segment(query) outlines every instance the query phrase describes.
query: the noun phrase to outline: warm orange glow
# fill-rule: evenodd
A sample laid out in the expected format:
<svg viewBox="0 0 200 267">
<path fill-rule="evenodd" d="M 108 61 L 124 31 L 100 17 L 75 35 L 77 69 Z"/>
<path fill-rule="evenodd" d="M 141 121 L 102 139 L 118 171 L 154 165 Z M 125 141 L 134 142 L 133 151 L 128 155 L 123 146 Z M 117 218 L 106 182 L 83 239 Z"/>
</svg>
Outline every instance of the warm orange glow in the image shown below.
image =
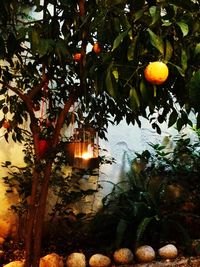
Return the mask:
<svg viewBox="0 0 200 267">
<path fill-rule="evenodd" d="M 85 160 L 90 159 L 94 157 L 93 152 L 93 150 L 90 143 L 89 144 L 86 142 L 82 143 L 76 143 L 75 150 L 75 159 L 76 157 L 80 158 L 85 159 Z"/>
<path fill-rule="evenodd" d="M 86 160 L 89 159 L 93 157 L 93 153 L 89 152 L 84 152 L 86 153 L 83 153 L 81 157 Z"/>
<path fill-rule="evenodd" d="M 73 166 L 77 168 L 83 169 L 94 168 L 98 167 L 98 141 L 98 137 L 96 132 L 91 130 L 90 128 L 88 129 L 77 128 L 76 130 L 75 128 L 74 139 L 74 159 Z M 97 162 L 96 166 L 94 163 L 96 163 Z"/>
</svg>

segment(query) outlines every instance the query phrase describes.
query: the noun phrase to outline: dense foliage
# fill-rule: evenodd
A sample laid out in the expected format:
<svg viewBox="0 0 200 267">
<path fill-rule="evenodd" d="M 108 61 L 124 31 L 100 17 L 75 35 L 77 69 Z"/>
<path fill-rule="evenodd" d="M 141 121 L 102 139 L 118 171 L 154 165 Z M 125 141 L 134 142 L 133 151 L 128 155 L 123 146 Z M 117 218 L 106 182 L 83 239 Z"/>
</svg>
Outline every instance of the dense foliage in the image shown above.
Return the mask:
<svg viewBox="0 0 200 267">
<path fill-rule="evenodd" d="M 137 122 L 140 126 L 140 116 L 146 117 L 155 129 L 160 132 L 158 124 L 164 122 L 169 114 L 169 126 L 177 122 L 177 129 L 191 122 L 188 118 L 189 111 L 193 110 L 197 116 L 197 124 L 199 124 L 199 83 L 200 75 L 199 68 L 200 40 L 199 1 L 195 0 L 182 1 L 178 0 L 135 0 L 131 1 L 119 0 L 76 0 L 1 0 L 0 27 L 0 107 L 1 113 L 0 126 L 4 128 L 5 137 L 8 141 L 10 135 L 14 141 L 22 141 L 25 135 L 30 133 L 33 138 L 34 158 L 29 213 L 28 218 L 26 240 L 26 266 L 37 267 L 40 253 L 40 242 L 47 195 L 54 159 L 58 151 L 63 126 L 75 121 L 95 127 L 101 137 L 106 137 L 105 133 L 109 121 L 119 123 L 124 117 L 128 124 Z M 149 62 L 159 60 L 164 61 L 169 69 L 169 79 L 164 83 L 157 86 L 156 97 L 153 92 L 155 87 L 144 79 L 144 70 Z M 48 144 L 49 152 L 45 155 L 40 154 L 40 142 L 41 138 L 52 141 Z M 25 129 L 21 126 L 27 121 L 30 126 Z M 43 161 L 44 168 L 38 168 Z"/>
<path fill-rule="evenodd" d="M 118 123 L 124 116 L 128 123 L 140 122 L 140 115 L 150 118 L 153 127 L 159 129 L 156 123 L 166 121 L 166 115 L 170 114 L 169 126 L 178 121 L 178 129 L 188 123 L 187 114 L 192 106 L 199 112 L 198 98 L 199 60 L 199 1 L 126 1 L 122 0 L 110 1 L 85 1 L 85 8 L 79 6 L 79 1 L 38 1 L 10 1 L 2 1 L 0 47 L 1 67 L 1 94 L 6 96 L 1 101 L 0 106 L 5 116 L 9 111 L 13 114 L 11 121 L 11 128 L 16 130 L 12 138 L 20 140 L 19 127 L 27 117 L 27 108 L 21 98 L 21 94 L 25 94 L 25 98 L 29 99 L 30 108 L 38 109 L 42 98 L 48 99 L 49 103 L 46 116 L 51 120 L 55 121 L 70 93 L 78 92 L 78 97 L 81 104 L 79 110 L 88 114 L 86 120 L 96 126 L 103 136 L 111 114 Z M 170 75 L 167 82 L 162 85 L 158 86 L 157 97 L 153 96 L 152 85 L 145 81 L 143 71 L 149 61 L 162 60 L 168 64 Z M 173 101 L 178 101 L 180 105 L 185 107 L 186 111 L 178 111 L 173 105 Z M 101 49 L 100 53 L 95 53 L 92 49 L 94 42 L 98 42 Z M 80 62 L 74 61 L 73 55 L 81 51 L 82 57 Z M 8 97 L 8 89 L 18 93 Z M 13 88 L 9 88 L 14 80 Z M 0 122 L 3 123 L 4 116 Z"/>
<path fill-rule="evenodd" d="M 153 144 L 146 150 L 141 153 L 136 153 L 135 157 L 130 159 L 130 169 L 125 174 L 121 182 L 114 184 L 112 192 L 103 199 L 103 209 L 95 216 L 94 225 L 90 228 L 94 230 L 93 234 L 97 233 L 99 239 L 104 241 L 107 246 L 111 245 L 115 247 L 128 246 L 132 248 L 139 245 L 148 244 L 158 248 L 162 245 L 170 242 L 174 242 L 182 249 L 189 253 L 195 253 L 192 249 L 192 240 L 199 239 L 200 209 L 199 178 L 200 149 L 199 142 L 199 137 L 194 141 L 185 135 L 181 136 L 179 135 L 170 140 L 162 145 L 158 144 Z M 106 243 L 106 236 L 109 236 L 109 244 Z M 174 145 L 169 146 L 172 140 Z"/>
</svg>

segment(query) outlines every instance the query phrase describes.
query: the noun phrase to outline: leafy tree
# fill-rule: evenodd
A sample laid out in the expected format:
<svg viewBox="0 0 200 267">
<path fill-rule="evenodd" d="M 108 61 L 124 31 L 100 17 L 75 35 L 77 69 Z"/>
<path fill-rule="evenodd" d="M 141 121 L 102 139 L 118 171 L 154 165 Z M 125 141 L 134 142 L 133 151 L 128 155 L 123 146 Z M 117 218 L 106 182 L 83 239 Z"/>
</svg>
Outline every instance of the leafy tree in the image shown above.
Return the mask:
<svg viewBox="0 0 200 267">
<path fill-rule="evenodd" d="M 34 0 L 1 0 L 0 27 L 0 79 L 1 89 L 0 108 L 3 114 L 0 122 L 0 126 L 7 129 L 5 135 L 6 141 L 11 135 L 14 141 L 22 141 L 26 132 L 20 126 L 26 121 L 30 122 L 30 131 L 33 138 L 35 156 L 32 173 L 32 186 L 26 236 L 26 266 L 38 266 L 40 254 L 42 225 L 52 165 L 59 146 L 61 128 L 71 120 L 70 108 L 77 102 L 76 121 L 84 119 L 84 123 L 92 125 L 99 133 L 100 137 L 104 137 L 109 120 L 118 123 L 125 118 L 128 124 L 137 122 L 139 126 L 141 116 L 147 118 L 155 129 L 160 132 L 159 124 L 166 120 L 169 114 L 169 126 L 177 122 L 178 129 L 190 122 L 188 118 L 188 114 L 192 108 L 196 113 L 199 122 L 199 83 L 200 75 L 199 68 L 200 40 L 199 1 L 161 0 L 150 1 L 138 0 L 127 1 L 123 0 Z M 168 80 L 164 84 L 157 86 L 157 95 L 153 94 L 153 86 L 144 79 L 143 71 L 148 62 L 161 60 L 167 63 L 170 74 Z M 51 140 L 48 153 L 41 156 L 39 149 L 40 139 L 44 137 Z M 99 43 L 100 52 L 93 51 L 92 47 L 95 42 Z M 41 112 L 46 104 L 46 113 L 42 118 L 37 115 Z M 174 102 L 180 104 L 174 107 Z M 79 53 L 78 57 L 73 55 Z"/>
</svg>

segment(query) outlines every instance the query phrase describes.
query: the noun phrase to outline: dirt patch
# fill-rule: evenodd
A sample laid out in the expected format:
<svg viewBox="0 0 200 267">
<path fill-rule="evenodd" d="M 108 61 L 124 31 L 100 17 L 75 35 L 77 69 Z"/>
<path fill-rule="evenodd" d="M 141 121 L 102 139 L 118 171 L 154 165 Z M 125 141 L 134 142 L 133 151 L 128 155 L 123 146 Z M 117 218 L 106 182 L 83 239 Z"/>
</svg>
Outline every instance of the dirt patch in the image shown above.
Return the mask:
<svg viewBox="0 0 200 267">
<path fill-rule="evenodd" d="M 191 257 L 189 258 L 178 258 L 175 260 L 156 261 L 149 263 L 138 264 L 126 265 L 112 265 L 112 267 L 200 267 L 200 257 Z"/>
</svg>

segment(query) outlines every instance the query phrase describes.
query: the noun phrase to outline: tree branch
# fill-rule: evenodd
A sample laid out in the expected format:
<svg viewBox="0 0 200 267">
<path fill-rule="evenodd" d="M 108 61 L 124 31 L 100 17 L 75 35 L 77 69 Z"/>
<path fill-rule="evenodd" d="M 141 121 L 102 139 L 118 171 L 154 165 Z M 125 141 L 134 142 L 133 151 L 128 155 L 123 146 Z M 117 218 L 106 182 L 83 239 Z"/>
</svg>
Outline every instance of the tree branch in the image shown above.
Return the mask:
<svg viewBox="0 0 200 267">
<path fill-rule="evenodd" d="M 35 95 L 39 92 L 40 92 L 40 91 L 44 86 L 47 82 L 48 80 L 49 79 L 44 79 L 41 81 L 42 82 L 33 87 L 27 95 L 30 99 L 33 99 Z"/>
<path fill-rule="evenodd" d="M 60 131 L 63 125 L 65 118 L 69 111 L 70 107 L 74 104 L 77 99 L 77 94 L 74 92 L 69 95 L 69 99 L 68 100 L 65 104 L 63 109 L 60 114 L 56 124 L 53 140 L 53 145 L 52 143 L 53 148 L 55 148 L 59 141 Z"/>
<path fill-rule="evenodd" d="M 24 94 L 21 90 L 6 83 L 2 81 L 0 81 L 0 85 L 1 84 L 9 89 L 13 92 L 17 94 L 20 98 L 26 104 L 28 111 L 28 112 L 30 116 L 31 125 L 31 129 L 34 135 L 35 134 L 38 132 L 37 125 L 37 120 L 34 113 L 33 108 L 33 103 L 30 97 L 29 96 Z"/>
<path fill-rule="evenodd" d="M 32 112 L 33 108 L 33 104 L 30 98 L 26 95 L 19 89 L 8 84 L 2 81 L 0 81 L 0 85 L 1 84 L 9 89 L 18 95 L 21 99 L 22 100 L 26 103 L 28 110 L 31 110 Z"/>
</svg>

